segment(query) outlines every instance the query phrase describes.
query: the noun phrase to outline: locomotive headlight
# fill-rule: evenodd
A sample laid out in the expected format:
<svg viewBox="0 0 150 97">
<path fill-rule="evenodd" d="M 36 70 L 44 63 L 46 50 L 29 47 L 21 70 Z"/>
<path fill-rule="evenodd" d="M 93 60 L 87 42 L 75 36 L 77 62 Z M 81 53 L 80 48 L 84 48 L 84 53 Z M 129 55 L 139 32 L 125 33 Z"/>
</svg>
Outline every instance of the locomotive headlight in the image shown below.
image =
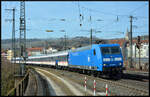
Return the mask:
<svg viewBox="0 0 150 97">
<path fill-rule="evenodd" d="M 118 64 L 121 65 L 121 63 Z"/>
<path fill-rule="evenodd" d="M 115 57 L 115 61 L 121 61 L 123 59 L 120 57 L 116 58 Z"/>
<path fill-rule="evenodd" d="M 103 58 L 103 61 L 110 61 L 110 58 Z"/>
</svg>

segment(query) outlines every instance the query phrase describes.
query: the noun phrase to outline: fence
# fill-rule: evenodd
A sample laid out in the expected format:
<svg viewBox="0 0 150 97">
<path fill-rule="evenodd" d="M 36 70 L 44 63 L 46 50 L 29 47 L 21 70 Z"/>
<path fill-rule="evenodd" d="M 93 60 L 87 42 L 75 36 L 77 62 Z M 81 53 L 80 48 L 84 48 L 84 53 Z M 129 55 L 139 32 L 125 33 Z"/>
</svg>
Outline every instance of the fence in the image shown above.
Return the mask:
<svg viewBox="0 0 150 97">
<path fill-rule="evenodd" d="M 22 76 L 24 77 L 20 80 L 22 81 L 17 82 L 17 83 L 14 88 L 10 90 L 7 94 L 7 96 L 23 96 L 27 87 L 28 83 L 29 75 L 29 69 L 26 74 L 24 75 L 26 76 Z"/>
</svg>

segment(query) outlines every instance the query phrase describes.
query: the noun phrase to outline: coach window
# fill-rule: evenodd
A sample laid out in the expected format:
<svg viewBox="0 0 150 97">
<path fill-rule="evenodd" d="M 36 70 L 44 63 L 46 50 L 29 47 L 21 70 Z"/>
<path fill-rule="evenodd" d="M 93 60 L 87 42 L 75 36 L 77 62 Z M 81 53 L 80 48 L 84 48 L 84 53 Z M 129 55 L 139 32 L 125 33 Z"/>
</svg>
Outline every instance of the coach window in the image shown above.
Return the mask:
<svg viewBox="0 0 150 97">
<path fill-rule="evenodd" d="M 63 57 L 61 56 L 59 57 L 61 58 L 60 61 L 62 61 Z"/>
<path fill-rule="evenodd" d="M 96 52 L 94 48 L 94 55 L 96 55 Z"/>
</svg>

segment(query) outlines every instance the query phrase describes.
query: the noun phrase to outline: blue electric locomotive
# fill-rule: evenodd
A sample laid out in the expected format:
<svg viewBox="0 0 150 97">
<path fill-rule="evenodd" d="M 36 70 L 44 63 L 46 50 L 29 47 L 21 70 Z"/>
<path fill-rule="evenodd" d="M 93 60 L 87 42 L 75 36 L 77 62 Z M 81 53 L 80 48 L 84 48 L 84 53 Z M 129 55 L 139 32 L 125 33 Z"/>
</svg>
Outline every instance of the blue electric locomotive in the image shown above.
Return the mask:
<svg viewBox="0 0 150 97">
<path fill-rule="evenodd" d="M 120 46 L 119 44 L 94 44 L 86 47 L 82 47 L 75 50 L 73 50 L 70 52 L 69 53 L 68 64 L 69 62 L 69 67 L 81 69 L 84 71 L 82 72 L 86 72 L 86 71 L 90 73 L 94 72 L 96 74 L 103 74 L 107 75 L 117 74 L 117 75 L 122 73 L 123 67 L 123 59 L 121 51 Z"/>
</svg>

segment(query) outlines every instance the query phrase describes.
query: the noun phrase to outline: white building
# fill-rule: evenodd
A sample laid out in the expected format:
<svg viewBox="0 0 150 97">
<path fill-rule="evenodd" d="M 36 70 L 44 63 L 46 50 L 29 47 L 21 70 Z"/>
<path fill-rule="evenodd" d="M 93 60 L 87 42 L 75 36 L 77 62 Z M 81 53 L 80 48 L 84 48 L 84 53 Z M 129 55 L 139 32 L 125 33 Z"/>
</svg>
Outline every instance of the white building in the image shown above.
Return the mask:
<svg viewBox="0 0 150 97">
<path fill-rule="evenodd" d="M 149 43 L 142 43 L 140 49 L 140 57 L 143 58 L 149 58 Z M 139 50 L 136 46 L 136 43 L 133 43 L 132 50 L 133 50 L 132 54 L 133 52 L 132 56 L 133 54 L 133 58 L 139 58 Z M 129 58 L 130 56 L 130 47 L 127 47 L 127 54 Z"/>
<path fill-rule="evenodd" d="M 59 51 L 56 49 L 52 49 L 54 48 L 50 47 L 46 50 L 47 54 L 53 53 Z"/>
</svg>

